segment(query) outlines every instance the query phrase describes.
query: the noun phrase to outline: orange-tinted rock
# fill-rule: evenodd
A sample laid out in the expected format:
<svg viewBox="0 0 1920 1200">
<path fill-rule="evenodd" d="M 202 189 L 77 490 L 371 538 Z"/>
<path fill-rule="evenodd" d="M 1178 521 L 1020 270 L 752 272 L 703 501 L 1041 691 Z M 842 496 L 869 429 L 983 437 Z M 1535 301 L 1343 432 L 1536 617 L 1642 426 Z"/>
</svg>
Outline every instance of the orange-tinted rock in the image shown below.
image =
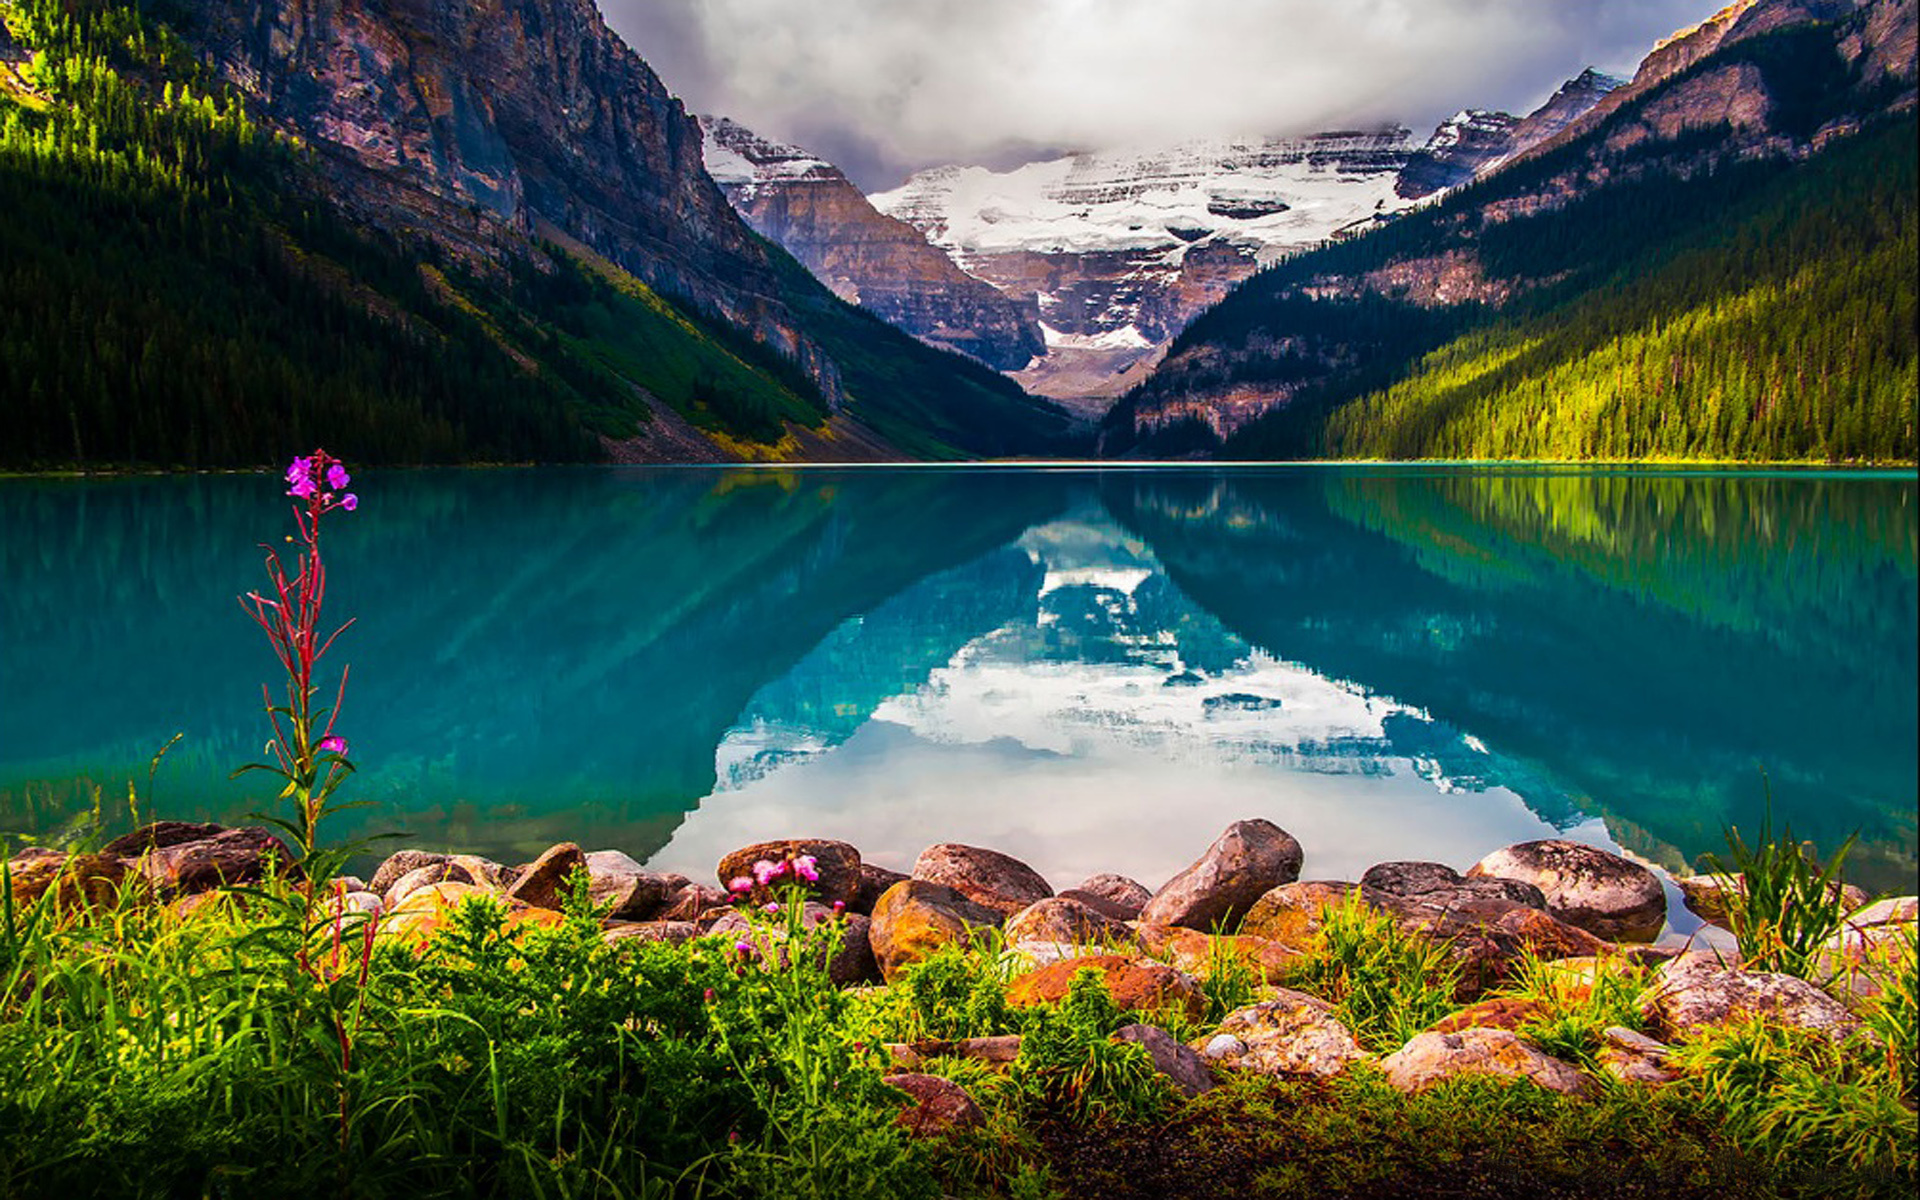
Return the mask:
<svg viewBox="0 0 1920 1200">
<path fill-rule="evenodd" d="M 1052 896 L 1054 892 L 1046 880 L 1025 863 L 998 851 L 952 843 L 943 843 L 925 848 L 916 861 L 912 874 L 914 879 L 951 887 L 973 901 L 997 912 L 1002 919 L 1038 901 Z"/>
<path fill-rule="evenodd" d="M 380 936 L 396 938 L 416 949 L 424 948 L 437 932 L 449 925 L 456 908 L 475 899 L 506 906 L 504 928 L 510 934 L 529 927 L 553 928 L 564 923 L 564 917 L 557 911 L 530 906 L 518 901 L 504 900 L 476 884 L 438 883 L 416 890 L 380 919 Z"/>
<path fill-rule="evenodd" d="M 855 899 L 847 903 L 851 911 L 870 915 L 880 896 L 895 884 L 905 880 L 911 876 L 863 860 L 860 865 L 861 884 Z"/>
<path fill-rule="evenodd" d="M 1169 1007 L 1182 1007 L 1190 1018 L 1197 1018 L 1204 1007 L 1204 996 L 1192 978 L 1161 963 L 1137 962 L 1118 955 L 1099 955 L 1061 961 L 1016 978 L 1007 989 L 1008 1002 L 1021 1007 L 1064 1001 L 1074 979 L 1083 971 L 1090 970 L 1099 977 L 1118 1006 L 1127 1011 L 1153 1012 Z"/>
<path fill-rule="evenodd" d="M 1270 1074 L 1328 1076 L 1343 1072 L 1352 1063 L 1369 1057 L 1329 1003 L 1317 997 L 1281 988 L 1272 999 L 1228 1013 L 1207 1045 L 1207 1056 L 1219 1064 Z"/>
<path fill-rule="evenodd" d="M 1299 951 L 1269 939 L 1247 935 L 1219 936 L 1179 927 L 1143 924 L 1138 927 L 1142 946 L 1156 957 L 1164 958 L 1178 970 L 1200 978 L 1208 977 L 1224 960 L 1232 960 L 1253 971 L 1262 982 L 1269 984 L 1281 983 L 1289 963 L 1299 957 Z"/>
<path fill-rule="evenodd" d="M 1547 839 L 1513 845 L 1488 855 L 1468 871 L 1468 877 L 1489 876 L 1514 879 L 1537 886 L 1547 900 L 1547 911 L 1562 921 L 1607 939 L 1640 942 L 1652 941 L 1664 923 L 1666 904 L 1664 889 L 1652 871 L 1617 854 L 1565 839 Z"/>
<path fill-rule="evenodd" d="M 924 960 L 946 944 L 978 938 L 999 924 L 1000 913 L 977 904 L 951 887 L 910 878 L 887 890 L 876 904 L 871 919 L 870 943 L 882 975 L 890 981 L 905 967 Z"/>
<path fill-rule="evenodd" d="M 151 889 L 127 861 L 104 854 L 67 854 L 59 852 L 27 852 L 10 860 L 8 866 L 14 902 L 17 910 L 51 895 L 50 903 L 58 910 L 69 911 L 82 907 L 98 908 L 115 906 L 124 898 L 137 903 L 151 898 Z"/>
<path fill-rule="evenodd" d="M 737 879 L 754 880 L 754 865 L 762 861 L 787 866 L 787 871 L 767 888 L 756 883 L 750 895 L 754 903 L 765 903 L 796 882 L 805 887 L 809 894 L 828 905 L 837 900 L 852 906 L 859 896 L 862 882 L 861 861 L 858 849 L 843 841 L 798 838 L 761 842 L 732 851 L 721 859 L 716 869 L 720 887 L 726 889 Z M 793 859 L 810 855 L 818 880 L 811 882 L 800 879 L 790 866 Z"/>
<path fill-rule="evenodd" d="M 1493 920 L 1492 926 L 1519 939 L 1520 944 L 1540 959 L 1591 958 L 1603 956 L 1614 950 L 1611 944 L 1582 929 L 1559 920 L 1548 913 L 1527 907 L 1510 911 Z"/>
<path fill-rule="evenodd" d="M 542 909 L 558 910 L 562 907 L 573 871 L 586 869 L 585 857 L 578 844 L 564 842 L 553 845 L 519 873 L 507 891 L 507 898 Z"/>
<path fill-rule="evenodd" d="M 1301 946 L 1324 925 L 1323 911 L 1328 908 L 1336 908 L 1359 894 L 1358 885 L 1348 882 L 1324 881 L 1303 881 L 1286 884 L 1271 890 L 1257 900 L 1241 923 L 1240 933 L 1260 937 L 1287 945 Z"/>
<path fill-rule="evenodd" d="M 1494 997 L 1479 1001 L 1442 1019 L 1431 1026 L 1432 1032 L 1449 1033 L 1472 1028 L 1488 1028 L 1515 1031 L 1528 1022 L 1545 1018 L 1551 1014 L 1549 1008 L 1538 1000 L 1512 997 Z"/>
<path fill-rule="evenodd" d="M 1527 1081 L 1563 1094 L 1580 1095 L 1591 1090 L 1591 1081 L 1574 1066 L 1541 1053 L 1508 1029 L 1468 1028 L 1453 1032 L 1428 1032 L 1420 1034 L 1380 1063 L 1391 1085 L 1404 1092 L 1413 1092 L 1464 1074 L 1481 1074 Z"/>
<path fill-rule="evenodd" d="M 1129 944 L 1134 943 L 1135 935 L 1125 922 L 1107 916 L 1079 901 L 1062 897 L 1052 897 L 1032 904 L 1009 917 L 1003 929 L 1009 944 L 1046 943 L 1066 945 Z"/>
</svg>

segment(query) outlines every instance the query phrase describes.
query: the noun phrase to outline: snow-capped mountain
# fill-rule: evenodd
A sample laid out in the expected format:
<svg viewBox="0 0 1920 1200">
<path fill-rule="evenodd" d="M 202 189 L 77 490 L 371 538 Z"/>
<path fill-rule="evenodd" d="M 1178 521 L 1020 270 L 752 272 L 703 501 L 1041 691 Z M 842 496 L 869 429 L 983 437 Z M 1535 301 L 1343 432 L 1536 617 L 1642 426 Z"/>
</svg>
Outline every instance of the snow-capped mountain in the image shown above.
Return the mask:
<svg viewBox="0 0 1920 1200">
<path fill-rule="evenodd" d="M 1395 182 L 1415 150 L 1407 128 L 1391 126 L 1375 130 L 1333 132 L 1298 138 L 1241 138 L 1203 141 L 1152 150 L 1082 153 L 1002 171 L 952 165 L 920 172 L 899 188 L 869 197 L 881 212 L 912 224 L 971 273 L 1038 307 L 1049 354 L 1018 377 L 1034 392 L 1062 398 L 1113 396 L 1131 381 L 1132 369 L 1153 358 L 1194 314 L 1216 301 L 1256 267 L 1300 246 L 1311 245 L 1404 205 Z"/>
<path fill-rule="evenodd" d="M 800 148 L 766 139 L 731 120 L 702 117 L 706 169 L 751 228 L 781 245 L 838 295 L 925 341 L 967 354 L 999 370 L 1018 370 L 1045 349 L 1032 306 L 966 273 L 911 226 L 879 213 L 837 167 Z"/>
</svg>

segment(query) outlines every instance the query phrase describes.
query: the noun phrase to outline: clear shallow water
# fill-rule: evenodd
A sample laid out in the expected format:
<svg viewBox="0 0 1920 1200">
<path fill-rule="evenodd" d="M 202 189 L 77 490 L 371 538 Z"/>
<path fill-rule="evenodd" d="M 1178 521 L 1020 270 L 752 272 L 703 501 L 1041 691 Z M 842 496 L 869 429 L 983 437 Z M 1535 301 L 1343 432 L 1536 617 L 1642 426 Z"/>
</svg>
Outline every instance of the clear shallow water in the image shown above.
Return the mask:
<svg viewBox="0 0 1920 1200">
<path fill-rule="evenodd" d="M 353 673 L 342 723 L 360 770 L 346 788 L 373 806 L 338 818 L 336 837 L 391 830 L 515 862 L 564 837 L 704 876 L 725 849 L 785 833 L 842 836 L 896 868 L 938 839 L 996 846 L 1029 860 L 1060 887 L 1103 869 L 1161 882 L 1235 818 L 1265 815 L 1301 838 L 1308 877 L 1349 878 L 1384 858 L 1431 858 L 1464 867 L 1498 845 L 1559 832 L 1678 868 L 1721 846 L 1723 821 L 1752 829 L 1770 785 L 1775 815 L 1826 848 L 1858 828 L 1853 877 L 1872 888 L 1912 890 L 1916 839 L 1916 484 L 1912 477 L 1379 468 L 1149 470 L 714 470 L 691 469 L 363 472 L 359 513 L 330 520 L 331 613 L 359 618 L 334 653 Z M 265 739 L 258 692 L 274 663 L 234 598 L 260 581 L 260 543 L 288 524 L 274 481 L 260 476 L 0 484 L 0 830 L 49 841 L 90 811 L 93 786 L 122 825 L 129 779 L 146 793 L 149 757 L 177 731 L 186 734 L 159 767 L 146 811 L 228 821 L 270 805 L 266 776 L 227 778 Z"/>
</svg>

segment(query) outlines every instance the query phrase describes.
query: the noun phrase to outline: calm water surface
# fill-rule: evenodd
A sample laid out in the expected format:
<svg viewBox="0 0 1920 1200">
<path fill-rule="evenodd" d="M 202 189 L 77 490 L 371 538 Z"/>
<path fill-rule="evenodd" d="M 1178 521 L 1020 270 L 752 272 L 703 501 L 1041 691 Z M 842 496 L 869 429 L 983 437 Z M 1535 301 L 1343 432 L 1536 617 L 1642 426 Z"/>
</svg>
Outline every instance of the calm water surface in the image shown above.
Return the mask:
<svg viewBox="0 0 1920 1200">
<path fill-rule="evenodd" d="M 336 836 L 391 830 L 517 862 L 564 837 L 704 876 L 725 849 L 784 833 L 841 836 L 900 869 L 937 839 L 995 846 L 1029 860 L 1061 888 L 1102 869 L 1160 883 L 1235 818 L 1266 816 L 1301 838 L 1309 877 L 1348 878 L 1384 858 L 1438 859 L 1462 868 L 1500 844 L 1557 833 L 1630 851 L 1676 870 L 1722 845 L 1723 822 L 1752 828 L 1770 787 L 1775 815 L 1824 848 L 1859 829 L 1852 876 L 1871 887 L 1912 890 L 1916 839 L 1916 481 L 1910 476 L 1348 468 L 1143 470 L 719 470 L 685 469 L 363 472 L 359 513 L 330 519 L 331 613 L 358 618 L 333 655 L 353 671 L 342 722 L 360 770 L 346 788 L 375 805 L 340 818 Z M 0 831 L 54 841 L 83 820 L 99 787 L 109 819 L 124 824 L 129 779 L 163 816 L 231 820 L 272 805 L 266 776 L 227 777 L 266 737 L 258 694 L 274 663 L 234 598 L 261 581 L 259 546 L 289 523 L 274 481 L 261 476 L 0 484 Z M 178 731 L 180 740 L 148 785 L 149 758 Z"/>
</svg>

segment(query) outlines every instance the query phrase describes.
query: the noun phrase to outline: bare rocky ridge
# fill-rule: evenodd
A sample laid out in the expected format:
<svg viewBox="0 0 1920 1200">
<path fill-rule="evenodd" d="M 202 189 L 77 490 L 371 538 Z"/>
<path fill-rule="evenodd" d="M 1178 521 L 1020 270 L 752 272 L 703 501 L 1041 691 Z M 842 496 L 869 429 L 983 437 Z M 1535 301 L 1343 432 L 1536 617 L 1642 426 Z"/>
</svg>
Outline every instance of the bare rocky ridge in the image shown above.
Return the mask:
<svg viewBox="0 0 1920 1200">
<path fill-rule="evenodd" d="M 734 207 L 753 229 L 782 246 L 839 296 L 929 343 L 965 353 L 996 369 L 1016 372 L 1045 350 L 1036 311 L 964 271 L 911 225 L 881 214 L 838 168 L 796 147 L 765 140 L 732 120 L 702 117 L 706 167 Z"/>
</svg>

